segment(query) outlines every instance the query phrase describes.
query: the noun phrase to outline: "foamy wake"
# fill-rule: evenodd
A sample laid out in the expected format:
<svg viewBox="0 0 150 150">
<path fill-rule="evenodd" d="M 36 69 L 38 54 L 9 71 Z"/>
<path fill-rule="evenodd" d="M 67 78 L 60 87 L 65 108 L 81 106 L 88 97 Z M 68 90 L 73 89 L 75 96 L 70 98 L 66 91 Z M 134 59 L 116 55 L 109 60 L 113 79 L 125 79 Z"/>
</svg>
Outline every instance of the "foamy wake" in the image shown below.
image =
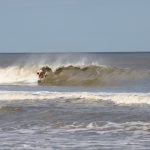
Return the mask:
<svg viewBox="0 0 150 150">
<path fill-rule="evenodd" d="M 0 94 L 0 99 L 1 101 L 5 100 L 9 101 L 16 100 L 54 100 L 58 100 L 61 102 L 65 101 L 70 102 L 76 103 L 80 102 L 91 103 L 95 103 L 93 102 L 99 103 L 103 101 L 108 102 L 112 102 L 119 105 L 122 104 L 128 104 L 126 105 L 135 104 L 146 104 L 150 105 L 150 93 L 100 93 L 82 92 L 49 92 L 47 91 L 37 92 L 11 91 L 1 91 Z"/>
</svg>

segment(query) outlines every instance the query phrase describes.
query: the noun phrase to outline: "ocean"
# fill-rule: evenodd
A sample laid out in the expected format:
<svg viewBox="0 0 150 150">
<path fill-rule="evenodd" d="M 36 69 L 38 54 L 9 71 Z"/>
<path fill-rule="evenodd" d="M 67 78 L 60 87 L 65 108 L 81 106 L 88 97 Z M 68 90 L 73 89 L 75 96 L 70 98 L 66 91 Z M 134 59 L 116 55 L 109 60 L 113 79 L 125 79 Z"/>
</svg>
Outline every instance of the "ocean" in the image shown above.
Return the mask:
<svg viewBox="0 0 150 150">
<path fill-rule="evenodd" d="M 125 150 L 129 149 L 136 150 L 146 150 L 150 149 L 150 76 L 150 53 L 94 53 L 14 53 L 0 54 L 0 150 L 43 150 L 53 150 L 57 149 L 72 150 L 82 149 L 91 150 Z M 36 71 L 47 65 L 51 71 L 46 78 L 39 83 L 39 78 Z"/>
</svg>

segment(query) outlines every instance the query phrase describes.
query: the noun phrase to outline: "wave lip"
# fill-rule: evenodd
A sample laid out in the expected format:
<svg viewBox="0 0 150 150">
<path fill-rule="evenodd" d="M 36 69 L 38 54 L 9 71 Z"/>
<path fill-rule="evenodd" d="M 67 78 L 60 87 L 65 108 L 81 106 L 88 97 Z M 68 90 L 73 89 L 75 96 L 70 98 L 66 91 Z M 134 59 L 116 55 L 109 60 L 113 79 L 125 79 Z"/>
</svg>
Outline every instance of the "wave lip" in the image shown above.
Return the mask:
<svg viewBox="0 0 150 150">
<path fill-rule="evenodd" d="M 61 102 L 65 101 L 66 99 L 68 102 L 72 102 L 76 103 L 80 102 L 91 103 L 99 103 L 103 101 L 104 102 L 112 102 L 117 105 L 123 105 L 142 104 L 146 104 L 150 105 L 150 93 L 101 93 L 83 92 L 50 92 L 46 91 L 36 92 L 12 91 L 1 91 L 0 94 L 0 101 L 5 101 L 24 100 L 58 100 Z"/>
</svg>

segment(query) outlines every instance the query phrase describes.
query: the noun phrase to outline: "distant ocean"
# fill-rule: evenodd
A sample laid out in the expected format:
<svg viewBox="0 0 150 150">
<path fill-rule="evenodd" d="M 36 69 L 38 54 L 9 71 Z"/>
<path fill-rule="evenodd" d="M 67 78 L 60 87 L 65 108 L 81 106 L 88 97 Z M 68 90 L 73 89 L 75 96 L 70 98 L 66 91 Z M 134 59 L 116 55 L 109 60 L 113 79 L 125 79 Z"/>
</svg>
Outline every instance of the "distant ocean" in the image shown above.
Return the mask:
<svg viewBox="0 0 150 150">
<path fill-rule="evenodd" d="M 73 150 L 79 149 L 94 150 L 125 150 L 129 149 L 142 150 L 150 149 L 150 61 L 150 53 L 94 53 L 89 53 L 16 53 L 0 54 L 0 150 L 8 149 L 33 150 L 37 149 L 50 150 L 56 149 Z M 52 76 L 41 85 L 38 84 L 38 78 L 37 71 L 44 66 L 48 66 L 52 71 Z"/>
</svg>

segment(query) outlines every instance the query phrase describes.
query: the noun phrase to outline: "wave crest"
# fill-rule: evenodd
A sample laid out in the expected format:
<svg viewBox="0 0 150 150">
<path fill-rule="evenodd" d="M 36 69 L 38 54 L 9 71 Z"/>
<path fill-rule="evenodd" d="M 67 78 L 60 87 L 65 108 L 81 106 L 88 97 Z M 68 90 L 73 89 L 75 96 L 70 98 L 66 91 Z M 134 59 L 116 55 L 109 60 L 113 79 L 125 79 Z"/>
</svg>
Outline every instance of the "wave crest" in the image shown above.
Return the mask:
<svg viewBox="0 0 150 150">
<path fill-rule="evenodd" d="M 50 66 L 45 66 L 38 70 L 39 66 L 35 65 L 29 65 L 27 66 L 12 66 L 4 68 L 0 68 L 0 83 L 1 85 L 6 84 L 37 84 L 41 85 L 72 86 L 113 86 L 118 84 L 122 84 L 129 83 L 132 81 L 137 81 L 142 80 L 149 79 L 150 75 L 150 71 L 148 70 L 136 70 L 121 68 L 108 66 L 94 65 L 86 65 L 74 66 L 76 65 L 60 66 L 56 67 L 54 66 L 48 67 Z M 39 72 L 38 77 L 36 74 L 37 70 Z"/>
<path fill-rule="evenodd" d="M 69 65 L 71 66 L 65 66 L 59 67 L 54 70 L 51 68 L 47 66 L 42 67 L 38 72 L 39 78 L 38 82 L 39 82 L 40 85 L 49 85 L 76 86 L 95 86 L 112 85 L 126 81 L 136 80 L 143 79 L 149 77 L 150 72 L 146 70 L 147 71 L 126 69 L 121 68 L 106 66 L 98 66 L 94 65 L 82 66 L 75 66 Z"/>
</svg>

